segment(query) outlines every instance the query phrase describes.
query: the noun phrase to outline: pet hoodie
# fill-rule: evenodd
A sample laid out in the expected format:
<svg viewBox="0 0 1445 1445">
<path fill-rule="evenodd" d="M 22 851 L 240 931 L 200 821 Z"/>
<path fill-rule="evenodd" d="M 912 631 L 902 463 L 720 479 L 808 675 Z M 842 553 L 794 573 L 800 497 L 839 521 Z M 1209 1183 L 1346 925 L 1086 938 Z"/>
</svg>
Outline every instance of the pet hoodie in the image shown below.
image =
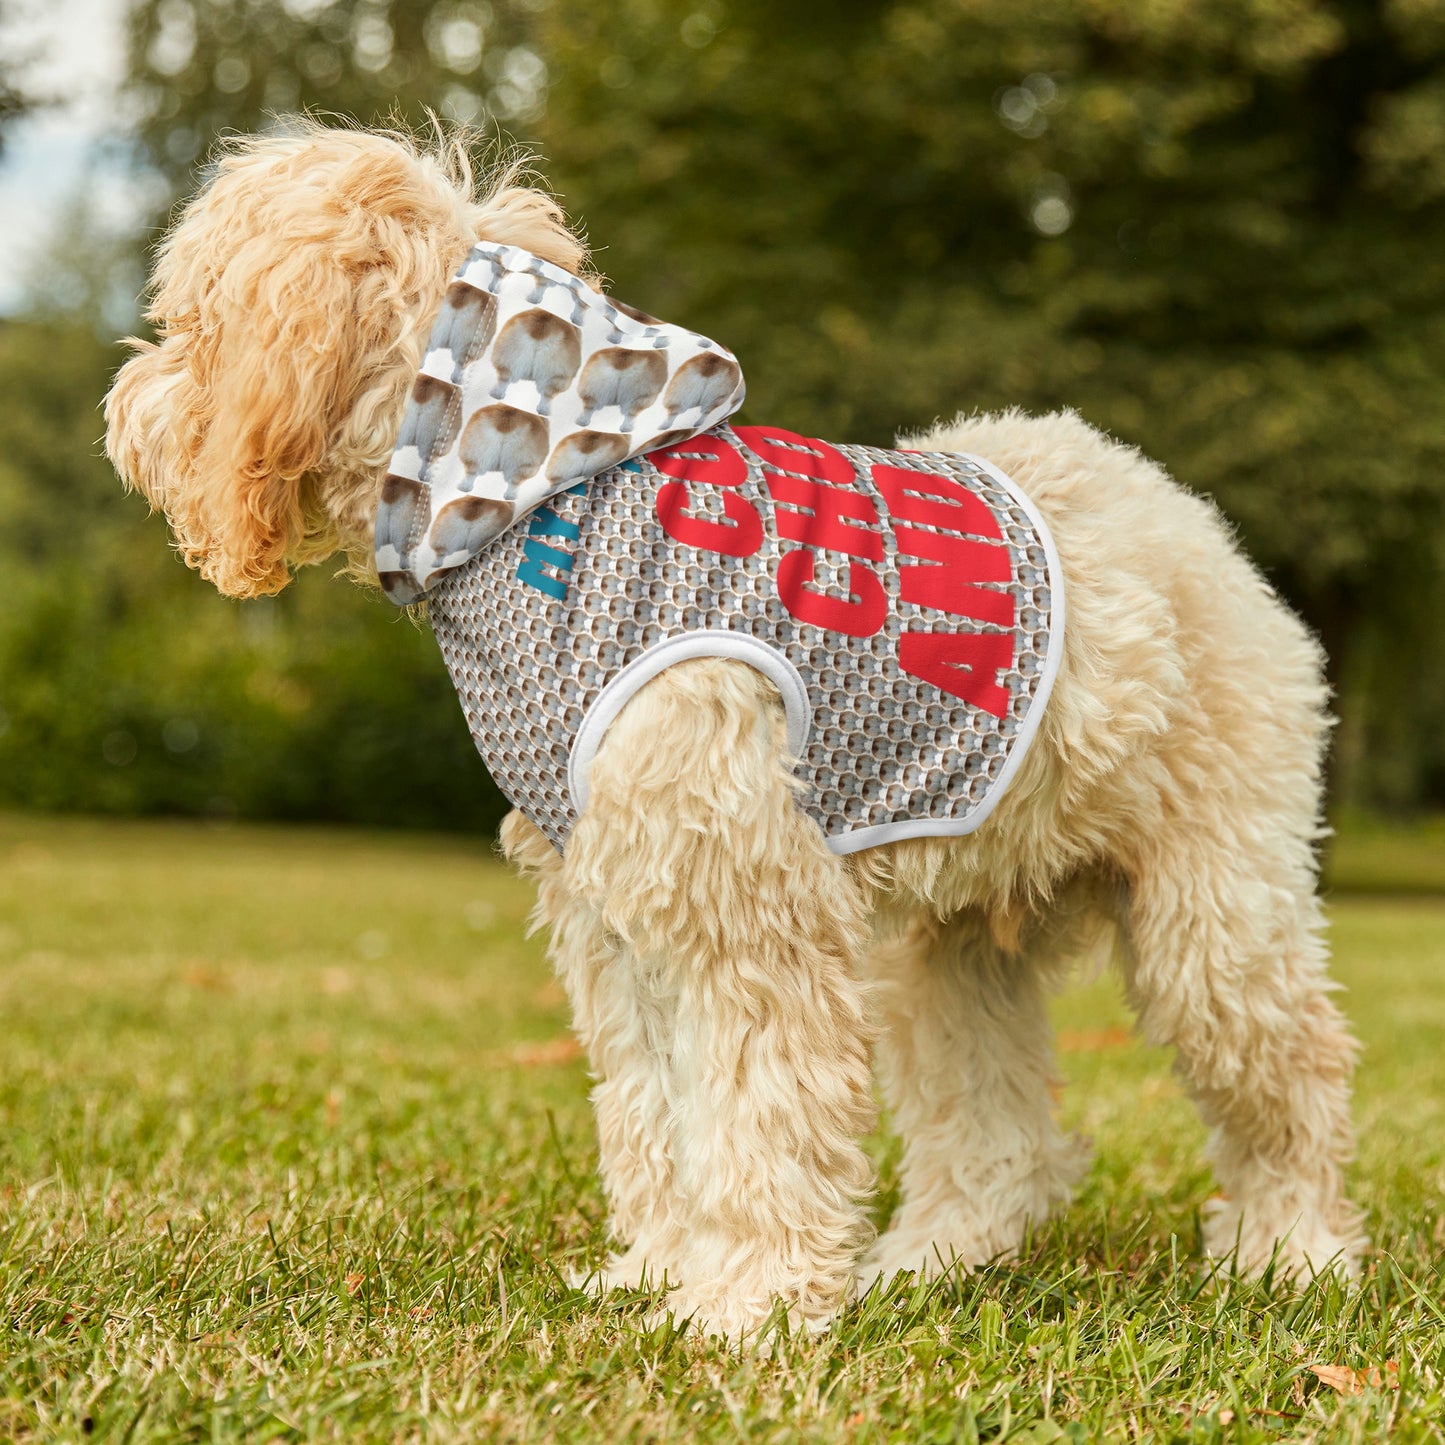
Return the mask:
<svg viewBox="0 0 1445 1445">
<path fill-rule="evenodd" d="M 644 683 L 678 660 L 717 656 L 748 662 L 778 687 L 803 807 L 839 855 L 897 839 L 971 833 L 995 807 L 1039 725 L 1063 648 L 1063 600 L 1059 564 L 1043 518 L 1009 478 L 981 457 L 836 445 L 774 427 L 725 425 L 744 397 L 737 359 L 714 342 L 622 306 L 527 251 L 481 242 L 453 279 L 415 384 L 377 515 L 375 560 L 384 591 L 401 606 L 423 598 L 479 752 L 502 792 L 560 849 L 586 802 L 589 766 L 614 717 Z"/>
</svg>

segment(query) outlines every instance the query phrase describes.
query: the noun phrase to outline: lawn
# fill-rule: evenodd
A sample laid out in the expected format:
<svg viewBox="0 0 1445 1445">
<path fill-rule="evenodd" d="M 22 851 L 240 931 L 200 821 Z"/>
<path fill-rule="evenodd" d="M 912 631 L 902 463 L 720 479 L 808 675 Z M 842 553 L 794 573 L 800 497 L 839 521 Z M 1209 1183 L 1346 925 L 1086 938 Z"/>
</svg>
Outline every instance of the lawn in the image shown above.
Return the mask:
<svg viewBox="0 0 1445 1445">
<path fill-rule="evenodd" d="M 603 1248 L 585 1072 L 566 1036 L 566 1006 L 524 924 L 531 897 L 480 845 L 455 838 L 0 817 L 0 1440 L 687 1440 L 692 1441 L 1445 1440 L 1445 892 L 1445 833 L 1426 830 L 1404 845 L 1352 832 L 1337 850 L 1331 910 L 1339 976 L 1365 1049 L 1357 1083 L 1361 1145 L 1353 1182 L 1376 1241 L 1361 1288 L 1266 1289 L 1217 1280 L 1198 1258 L 1198 1208 L 1213 1186 L 1199 1158 L 1203 1134 L 1159 1054 L 1134 1043 L 1116 989 L 1106 980 L 1059 1000 L 1065 1117 L 1096 1140 L 1097 1161 L 1073 1208 L 1039 1231 L 1018 1265 L 865 1301 L 820 1342 L 784 1342 L 765 1360 L 642 1326 L 643 1296 L 594 1301 L 567 1285 L 568 1271 Z M 1391 847 L 1411 868 L 1399 897 L 1377 892 L 1397 875 L 1376 865 Z M 879 1141 L 885 1209 L 893 1154 Z"/>
</svg>

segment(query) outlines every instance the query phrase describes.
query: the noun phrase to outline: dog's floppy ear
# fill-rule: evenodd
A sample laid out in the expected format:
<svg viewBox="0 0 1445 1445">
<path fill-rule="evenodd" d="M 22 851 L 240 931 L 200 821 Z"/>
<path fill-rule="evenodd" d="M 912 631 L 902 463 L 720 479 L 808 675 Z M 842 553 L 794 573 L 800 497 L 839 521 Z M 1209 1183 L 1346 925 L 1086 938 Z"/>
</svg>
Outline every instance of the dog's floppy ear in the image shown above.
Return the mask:
<svg viewBox="0 0 1445 1445">
<path fill-rule="evenodd" d="M 171 237 L 160 256 L 152 316 L 160 323 L 160 344 L 134 343 L 138 352 L 121 370 L 107 402 L 107 447 L 120 474 L 166 513 L 184 559 L 224 593 L 242 598 L 279 591 L 290 578 L 288 563 L 307 560 L 308 536 L 322 519 L 307 514 L 304 479 L 321 467 L 337 431 L 343 407 L 355 401 L 361 376 L 375 363 L 375 347 L 396 341 L 397 306 L 368 310 L 366 292 L 381 261 L 349 249 L 323 211 L 311 218 L 311 234 L 267 233 L 245 209 L 219 206 L 214 187 Z"/>
<path fill-rule="evenodd" d="M 198 501 L 191 487 L 179 485 L 181 478 L 191 476 L 193 469 L 185 458 L 195 449 L 194 432 L 205 424 L 197 414 L 196 394 L 183 346 L 176 341 L 165 346 L 132 338 L 128 342 L 136 354 L 122 366 L 105 401 L 107 453 L 127 487 L 142 492 L 154 508 L 166 512 L 188 563 L 198 566 L 201 550 L 186 539 L 201 537 L 198 520 L 188 516 Z"/>
</svg>

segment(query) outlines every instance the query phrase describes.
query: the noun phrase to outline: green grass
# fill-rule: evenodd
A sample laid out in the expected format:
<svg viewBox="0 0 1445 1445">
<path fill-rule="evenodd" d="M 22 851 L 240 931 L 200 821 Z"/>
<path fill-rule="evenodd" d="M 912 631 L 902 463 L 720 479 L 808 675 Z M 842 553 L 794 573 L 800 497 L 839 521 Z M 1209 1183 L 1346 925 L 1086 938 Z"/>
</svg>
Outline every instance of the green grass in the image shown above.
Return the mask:
<svg viewBox="0 0 1445 1445">
<path fill-rule="evenodd" d="M 1444 1440 L 1445 1234 L 1445 899 L 1336 896 L 1331 904 L 1339 973 L 1365 1049 L 1357 1087 L 1362 1149 L 1353 1180 L 1376 1242 L 1362 1288 L 1265 1289 L 1216 1281 L 1198 1259 L 1198 1208 L 1213 1186 L 1200 1161 L 1202 1132 L 1159 1055 L 1127 1039 L 1128 1016 L 1107 982 L 1074 991 L 1059 1002 L 1067 1121 L 1095 1137 L 1098 1160 L 1074 1207 L 1034 1238 L 1019 1265 L 865 1301 L 820 1342 L 786 1342 L 764 1360 L 642 1327 L 642 1296 L 595 1302 L 567 1285 L 568 1270 L 602 1250 L 602 1218 L 584 1070 L 566 1054 L 566 1007 L 523 923 L 531 896 L 480 847 L 449 838 L 0 818 L 0 1440 L 687 1440 L 691 1441 Z M 1399 1385 L 1344 1398 L 1317 1381 L 1312 1364 L 1381 1369 Z M 886 1200 L 894 1153 L 880 1142 Z"/>
<path fill-rule="evenodd" d="M 1327 852 L 1325 879 L 1327 888 L 1380 895 L 1445 895 L 1445 814 L 1402 823 L 1353 814 L 1340 820 Z"/>
</svg>

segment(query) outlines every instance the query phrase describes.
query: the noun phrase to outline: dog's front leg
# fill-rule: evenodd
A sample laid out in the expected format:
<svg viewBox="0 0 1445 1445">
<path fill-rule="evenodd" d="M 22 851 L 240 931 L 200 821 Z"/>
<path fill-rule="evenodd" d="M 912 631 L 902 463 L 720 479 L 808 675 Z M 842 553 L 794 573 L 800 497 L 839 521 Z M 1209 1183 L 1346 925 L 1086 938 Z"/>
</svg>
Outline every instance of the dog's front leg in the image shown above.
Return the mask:
<svg viewBox="0 0 1445 1445">
<path fill-rule="evenodd" d="M 665 1138 L 676 1253 L 667 1260 L 670 1312 L 702 1331 L 736 1340 L 757 1332 L 781 1299 L 795 1325 L 822 1328 L 846 1298 L 857 1255 L 870 1233 L 864 1210 L 872 1172 L 859 1141 L 873 1124 L 868 1028 L 855 962 L 865 940 L 865 907 L 852 875 L 827 849 L 818 828 L 797 809 L 785 760 L 781 709 L 770 686 L 746 664 L 708 660 L 678 664 L 647 685 L 619 716 L 592 767 L 588 805 L 566 848 L 568 890 L 591 906 L 627 953 L 633 999 L 596 1015 L 599 1030 L 646 1040 L 666 1102 Z"/>
<path fill-rule="evenodd" d="M 664 1082 L 674 1004 L 655 996 L 644 960 L 604 926 L 599 908 L 571 888 L 562 856 L 530 821 L 514 810 L 504 821 L 500 836 L 505 857 L 538 885 L 538 901 L 533 922 L 549 932 L 549 956 L 569 999 L 574 1026 L 596 1080 L 591 1097 L 597 1115 L 600 1173 L 609 1208 L 609 1235 L 621 1250 L 579 1280 L 594 1291 L 677 1281 L 683 1226 L 674 1188 L 667 1136 L 668 1100 Z"/>
</svg>

